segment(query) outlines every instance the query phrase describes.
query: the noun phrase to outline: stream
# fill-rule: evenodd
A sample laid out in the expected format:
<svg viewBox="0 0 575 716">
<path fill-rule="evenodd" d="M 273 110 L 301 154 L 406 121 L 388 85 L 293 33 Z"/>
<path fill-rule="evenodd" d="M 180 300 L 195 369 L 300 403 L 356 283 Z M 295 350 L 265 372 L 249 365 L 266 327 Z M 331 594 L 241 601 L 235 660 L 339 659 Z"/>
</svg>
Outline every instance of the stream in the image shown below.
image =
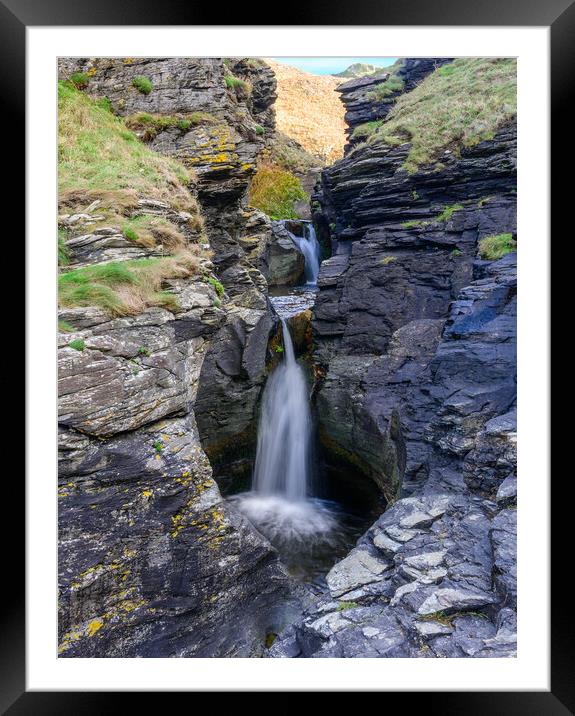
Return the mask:
<svg viewBox="0 0 575 716">
<path fill-rule="evenodd" d="M 344 490 L 335 498 L 330 493 L 329 476 L 319 463 L 307 372 L 297 359 L 287 319 L 313 306 L 317 291 L 317 282 L 320 266 L 320 248 L 311 223 L 305 223 L 303 236 L 290 235 L 305 259 L 305 285 L 285 288 L 269 298 L 281 322 L 283 350 L 281 360 L 268 378 L 263 393 L 258 431 L 256 459 L 249 491 L 228 497 L 260 532 L 276 547 L 283 562 L 292 576 L 320 590 L 325 587 L 325 576 L 333 564 L 350 550 L 358 538 L 373 521 L 373 512 L 363 504 L 352 505 L 341 500 Z"/>
</svg>

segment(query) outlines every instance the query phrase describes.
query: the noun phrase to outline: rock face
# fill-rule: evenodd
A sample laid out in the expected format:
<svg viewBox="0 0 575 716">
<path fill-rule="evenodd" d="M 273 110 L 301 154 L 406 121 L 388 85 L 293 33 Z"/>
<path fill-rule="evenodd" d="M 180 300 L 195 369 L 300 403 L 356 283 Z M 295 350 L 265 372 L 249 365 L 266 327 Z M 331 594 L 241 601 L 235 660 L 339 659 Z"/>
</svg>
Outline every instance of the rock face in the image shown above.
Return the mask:
<svg viewBox="0 0 575 716">
<path fill-rule="evenodd" d="M 167 280 L 165 289 L 177 297 L 178 311 L 152 307 L 135 315 L 115 318 L 97 308 L 62 309 L 59 317 L 67 329 L 59 335 L 60 513 L 60 655 L 68 656 L 261 656 L 268 632 L 277 633 L 296 604 L 293 585 L 279 561 L 275 550 L 234 508 L 223 501 L 205 452 L 220 456 L 230 443 L 237 445 L 255 429 L 255 408 L 264 377 L 266 347 L 271 327 L 263 269 L 271 235 L 269 219 L 246 206 L 246 193 L 262 143 L 255 130 L 256 124 L 273 127 L 274 78 L 269 68 L 240 61 L 179 59 L 65 60 L 59 68 L 63 78 L 79 70 L 90 76 L 87 91 L 96 98 L 107 97 L 116 113 L 191 117 L 188 129 L 169 126 L 144 139 L 157 151 L 173 156 L 195 169 L 202 222 L 194 222 L 167 204 L 137 197 L 138 213 L 156 214 L 171 222 L 188 242 L 207 241 L 215 254 L 196 278 Z M 119 228 L 98 216 L 97 202 L 80 213 L 63 215 L 71 267 L 161 255 L 164 251 L 128 242 Z M 150 94 L 140 93 L 131 82 L 143 75 L 153 84 Z M 232 74 L 243 82 L 227 88 L 225 77 Z"/>
<path fill-rule="evenodd" d="M 316 358 L 325 377 L 316 394 L 321 436 L 327 454 L 341 455 L 358 466 L 378 484 L 391 504 L 346 558 L 334 566 L 327 577 L 328 591 L 275 641 L 270 657 L 480 657 L 515 656 L 516 640 L 516 253 L 491 262 L 478 259 L 478 241 L 483 237 L 509 232 L 515 236 L 515 126 L 502 127 L 495 137 L 455 155 L 446 151 L 439 171 L 424 167 L 412 175 L 400 169 L 409 145 L 391 147 L 375 144 L 357 148 L 323 173 L 321 188 L 313 199 L 322 207 L 315 220 L 330 226 L 334 255 L 322 264 L 313 321 Z"/>
</svg>

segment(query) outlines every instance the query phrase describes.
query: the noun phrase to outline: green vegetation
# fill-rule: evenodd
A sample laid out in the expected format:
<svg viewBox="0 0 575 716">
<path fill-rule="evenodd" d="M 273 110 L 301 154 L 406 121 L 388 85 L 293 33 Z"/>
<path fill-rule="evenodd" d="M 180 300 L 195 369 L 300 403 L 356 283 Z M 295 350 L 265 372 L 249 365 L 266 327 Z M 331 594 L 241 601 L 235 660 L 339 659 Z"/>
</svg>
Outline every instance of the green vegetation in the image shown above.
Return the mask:
<svg viewBox="0 0 575 716">
<path fill-rule="evenodd" d="M 450 255 L 455 258 L 456 257 L 461 256 L 462 254 L 461 250 L 460 250 L 456 248 L 452 250 Z"/>
<path fill-rule="evenodd" d="M 455 212 L 459 211 L 464 209 L 463 205 L 459 204 L 453 204 L 444 208 L 442 212 L 435 217 L 435 221 L 439 221 L 446 222 L 450 220 Z"/>
<path fill-rule="evenodd" d="M 260 125 L 256 125 L 255 130 L 256 135 L 263 135 L 265 131 L 264 127 Z"/>
<path fill-rule="evenodd" d="M 228 74 L 224 76 L 224 80 L 227 88 L 235 91 L 240 90 L 247 94 L 251 94 L 252 88 L 251 84 L 249 82 L 237 77 L 232 74 Z"/>
<path fill-rule="evenodd" d="M 188 241 L 184 235 L 174 224 L 164 217 L 151 215 L 137 215 L 137 216 L 126 219 L 122 226 L 122 232 L 125 238 L 148 248 L 153 248 L 160 245 L 168 252 L 184 247 Z"/>
<path fill-rule="evenodd" d="M 425 79 L 413 90 L 400 96 L 384 122 L 372 123 L 356 128 L 354 137 L 367 137 L 369 142 L 383 142 L 389 145 L 409 142 L 411 146 L 404 168 L 411 173 L 416 171 L 420 166 L 438 161 L 443 151 L 449 148 L 457 152 L 461 146 L 472 146 L 484 140 L 492 138 L 497 130 L 516 116 L 516 60 L 505 58 L 458 58 L 451 64 L 439 68 Z"/>
<path fill-rule="evenodd" d="M 113 113 L 113 107 L 111 101 L 108 97 L 104 97 L 95 100 L 95 104 L 100 108 L 108 112 Z"/>
<path fill-rule="evenodd" d="M 184 132 L 189 130 L 193 126 L 203 124 L 214 124 L 217 120 L 214 116 L 206 112 L 197 111 L 197 112 L 179 115 L 166 115 L 152 114 L 144 112 L 128 116 L 125 121 L 126 125 L 129 129 L 143 133 L 143 141 L 152 141 L 160 132 L 172 127 L 174 127 Z"/>
<path fill-rule="evenodd" d="M 295 208 L 296 201 L 308 201 L 309 197 L 303 189 L 298 178 L 289 171 L 271 163 L 267 163 L 259 166 L 250 186 L 249 199 L 251 205 L 259 209 L 275 220 L 298 218 Z"/>
<path fill-rule="evenodd" d="M 165 446 L 164 445 L 162 441 L 158 440 L 153 443 L 153 447 L 157 454 L 161 454 Z"/>
<path fill-rule="evenodd" d="M 445 77 L 449 77 L 450 76 L 456 72 L 456 68 L 452 63 L 441 66 L 438 70 L 437 70 L 440 75 Z"/>
<path fill-rule="evenodd" d="M 78 351 L 83 351 L 85 348 L 85 341 L 82 339 L 76 339 L 71 341 L 68 345 L 70 347 Z"/>
<path fill-rule="evenodd" d="M 337 612 L 344 611 L 350 609 L 356 608 L 359 606 L 356 602 L 350 601 L 340 601 L 336 609 Z"/>
<path fill-rule="evenodd" d="M 376 85 L 373 90 L 366 94 L 367 99 L 374 101 L 380 101 L 397 92 L 400 92 L 404 87 L 404 82 L 400 77 L 394 76 L 390 76 L 387 80 Z"/>
<path fill-rule="evenodd" d="M 397 257 L 396 257 L 392 255 L 388 255 L 381 259 L 379 262 L 380 265 L 387 265 L 397 260 Z"/>
<path fill-rule="evenodd" d="M 68 322 L 63 320 L 59 320 L 58 323 L 58 328 L 59 332 L 67 333 L 74 332 L 76 329 Z"/>
<path fill-rule="evenodd" d="M 70 262 L 69 250 L 66 245 L 66 241 L 68 237 L 68 232 L 63 229 L 58 229 L 58 264 L 60 267 L 67 266 Z"/>
<path fill-rule="evenodd" d="M 366 139 L 374 135 L 377 131 L 383 124 L 383 120 L 375 120 L 357 126 L 353 131 L 351 137 L 355 139 Z"/>
<path fill-rule="evenodd" d="M 479 254 L 481 258 L 488 260 L 495 260 L 500 258 L 507 254 L 517 250 L 517 243 L 513 238 L 511 233 L 502 233 L 502 234 L 485 237 L 479 241 Z"/>
<path fill-rule="evenodd" d="M 84 89 L 87 85 L 89 80 L 89 75 L 85 73 L 78 72 L 71 75 L 70 80 L 75 87 L 80 90 Z"/>
<path fill-rule="evenodd" d="M 445 626 L 452 626 L 454 620 L 459 617 L 470 616 L 476 617 L 484 619 L 489 619 L 486 615 L 481 612 L 473 611 L 459 611 L 449 614 L 444 609 L 436 612 L 424 615 L 418 617 L 418 621 L 428 622 L 429 621 L 435 621 Z"/>
<path fill-rule="evenodd" d="M 450 220 L 455 212 L 463 210 L 464 206 L 461 204 L 454 204 L 445 207 L 442 211 L 430 220 L 410 220 L 402 223 L 401 226 L 406 229 L 426 226 L 434 222 L 446 222 Z"/>
<path fill-rule="evenodd" d="M 201 259 L 207 256 L 199 247 L 193 246 L 173 256 L 162 258 L 142 259 L 89 266 L 64 273 L 59 276 L 59 305 L 70 307 L 79 306 L 97 306 L 116 316 L 137 314 L 151 306 L 161 306 L 173 311 L 178 309 L 176 296 L 162 289 L 165 280 L 171 278 L 184 278 L 200 274 Z"/>
<path fill-rule="evenodd" d="M 148 348 L 144 346 L 140 346 L 137 351 L 138 355 L 144 356 L 146 357 L 150 356 L 151 352 Z"/>
<path fill-rule="evenodd" d="M 421 220 L 408 220 L 410 221 L 403 222 L 401 225 L 403 228 L 408 229 L 425 225 L 430 222 L 428 222 Z"/>
<path fill-rule="evenodd" d="M 283 353 L 284 351 L 284 350 L 283 346 L 278 344 L 274 347 L 274 351 L 279 354 Z"/>
<path fill-rule="evenodd" d="M 217 295 L 221 298 L 224 294 L 225 290 L 223 284 L 214 277 L 209 275 L 208 279 L 208 283 L 213 286 L 216 291 Z"/>
<path fill-rule="evenodd" d="M 153 87 L 152 82 L 147 77 L 143 76 L 136 76 L 132 81 L 132 86 L 136 88 L 140 93 L 147 95 L 152 91 Z"/>
<path fill-rule="evenodd" d="M 192 179 L 191 173 L 176 160 L 158 155 L 147 148 L 126 126 L 124 120 L 114 115 L 84 94 L 75 89 L 70 83 L 60 82 L 58 101 L 58 145 L 59 167 L 58 178 L 61 203 L 85 204 L 97 198 L 109 197 L 113 195 L 115 204 L 122 202 L 137 204 L 137 195 L 143 195 L 167 201 L 175 208 L 192 212 L 197 210 L 194 200 L 186 187 Z"/>
</svg>

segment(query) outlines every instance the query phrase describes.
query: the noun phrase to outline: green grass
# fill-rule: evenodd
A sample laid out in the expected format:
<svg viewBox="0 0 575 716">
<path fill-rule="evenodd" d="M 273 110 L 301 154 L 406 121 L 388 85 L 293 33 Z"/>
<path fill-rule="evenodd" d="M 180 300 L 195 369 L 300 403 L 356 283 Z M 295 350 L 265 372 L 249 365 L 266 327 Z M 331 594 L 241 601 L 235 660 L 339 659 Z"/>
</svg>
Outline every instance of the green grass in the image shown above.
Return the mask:
<svg viewBox="0 0 575 716">
<path fill-rule="evenodd" d="M 68 322 L 60 319 L 58 322 L 58 328 L 59 332 L 68 333 L 74 332 L 76 329 Z"/>
<path fill-rule="evenodd" d="M 85 341 L 82 339 L 76 339 L 71 341 L 68 345 L 70 347 L 76 350 L 82 352 L 85 348 Z"/>
<path fill-rule="evenodd" d="M 89 75 L 85 73 L 78 72 L 71 75 L 70 80 L 75 87 L 80 90 L 85 88 L 87 86 L 89 79 Z"/>
<path fill-rule="evenodd" d="M 397 257 L 396 257 L 392 255 L 388 255 L 381 259 L 379 262 L 380 265 L 387 265 L 397 260 Z"/>
<path fill-rule="evenodd" d="M 231 74 L 224 75 L 225 84 L 227 88 L 235 90 L 239 89 L 243 90 L 246 94 L 250 94 L 252 89 L 250 83 L 235 76 Z"/>
<path fill-rule="evenodd" d="M 448 613 L 444 610 L 439 611 L 417 617 L 418 621 L 426 622 L 431 621 L 435 621 L 445 626 L 452 626 L 454 620 L 459 617 L 468 616 L 472 616 L 487 620 L 489 619 L 484 613 L 470 610 L 468 611 L 464 610 Z"/>
<path fill-rule="evenodd" d="M 58 229 L 58 266 L 63 267 L 69 265 L 70 261 L 69 249 L 66 244 L 66 241 L 68 237 L 68 232 L 63 229 Z"/>
<path fill-rule="evenodd" d="M 372 90 L 366 94 L 367 99 L 374 101 L 380 101 L 397 92 L 400 92 L 404 87 L 404 82 L 400 77 L 394 76 L 390 76 L 387 80 L 376 85 L 373 90 Z"/>
<path fill-rule="evenodd" d="M 184 132 L 189 130 L 193 126 L 204 124 L 214 124 L 217 120 L 214 116 L 206 112 L 198 111 L 181 115 L 168 115 L 152 114 L 144 112 L 139 113 L 126 117 L 126 125 L 129 129 L 142 132 L 144 141 L 151 141 L 161 132 L 169 128 L 174 127 Z"/>
<path fill-rule="evenodd" d="M 176 297 L 163 289 L 164 280 L 171 278 L 184 278 L 200 275 L 201 267 L 200 259 L 204 254 L 199 247 L 191 247 L 174 256 L 108 263 L 86 267 L 59 274 L 59 302 L 61 306 L 68 307 L 97 306 L 114 316 L 138 314 L 150 306 L 164 307 L 173 311 L 179 309 Z"/>
<path fill-rule="evenodd" d="M 414 228 L 420 226 L 426 225 L 428 222 L 421 220 L 410 220 L 405 222 L 404 221 L 401 225 L 401 226 L 406 229 Z"/>
<path fill-rule="evenodd" d="M 299 201 L 308 201 L 309 197 L 303 189 L 299 180 L 294 174 L 274 164 L 262 164 L 258 168 L 250 186 L 249 201 L 252 206 L 261 210 L 274 220 L 291 219 L 299 218 L 294 205 Z"/>
<path fill-rule="evenodd" d="M 208 278 L 208 283 L 213 286 L 216 291 L 217 295 L 221 298 L 224 294 L 225 290 L 223 284 L 215 278 L 211 276 L 209 277 Z"/>
<path fill-rule="evenodd" d="M 187 187 L 193 177 L 186 168 L 174 159 L 161 156 L 148 149 L 126 126 L 124 120 L 114 115 L 68 83 L 60 82 L 58 89 L 58 183 L 61 201 L 66 201 L 66 195 L 82 196 L 77 203 L 86 203 L 102 195 L 129 193 L 141 195 L 166 201 L 176 208 L 194 211 L 194 201 Z"/>
<path fill-rule="evenodd" d="M 450 255 L 455 258 L 456 257 L 461 256 L 462 254 L 461 250 L 460 250 L 456 248 L 451 251 Z"/>
<path fill-rule="evenodd" d="M 336 609 L 337 612 L 344 611 L 350 609 L 356 608 L 359 606 L 356 602 L 350 601 L 340 601 Z"/>
<path fill-rule="evenodd" d="M 435 221 L 439 221 L 446 222 L 450 220 L 455 212 L 460 211 L 464 209 L 463 205 L 459 204 L 453 204 L 444 208 L 442 212 L 435 217 Z"/>
<path fill-rule="evenodd" d="M 517 243 L 512 237 L 512 233 L 502 233 L 502 234 L 485 237 L 479 241 L 479 253 L 480 257 L 486 260 L 497 260 L 507 254 L 517 250 Z"/>
<path fill-rule="evenodd" d="M 148 95 L 152 91 L 153 87 L 152 83 L 148 77 L 142 76 L 136 76 L 132 81 L 132 86 L 138 90 L 141 94 Z"/>
<path fill-rule="evenodd" d="M 158 440 L 153 443 L 153 447 L 156 452 L 156 453 L 161 454 L 165 446 L 164 445 L 162 441 Z"/>
<path fill-rule="evenodd" d="M 260 125 L 256 125 L 255 130 L 256 135 L 263 135 L 265 131 L 264 127 Z"/>
<path fill-rule="evenodd" d="M 374 135 L 377 131 L 383 124 L 383 120 L 375 120 L 357 126 L 353 131 L 351 137 L 355 139 L 366 139 Z"/>
<path fill-rule="evenodd" d="M 121 227 L 124 237 L 129 240 L 149 248 L 153 248 L 161 244 L 164 249 L 169 252 L 173 251 L 186 245 L 187 240 L 183 233 L 171 222 L 167 219 L 161 216 L 143 214 L 131 217 L 125 220 Z"/>
<path fill-rule="evenodd" d="M 403 166 L 410 173 L 417 171 L 420 166 L 437 162 L 445 149 L 450 148 L 456 151 L 462 146 L 472 146 L 483 140 L 491 139 L 500 127 L 516 117 L 516 63 L 515 59 L 495 58 L 458 58 L 450 65 L 443 66 L 427 77 L 413 90 L 400 96 L 384 122 L 377 127 L 356 128 L 354 136 L 367 137 L 369 142 L 383 142 L 391 146 L 407 142 L 411 145 L 407 159 Z"/>
<path fill-rule="evenodd" d="M 148 348 L 144 346 L 140 346 L 137 351 L 138 355 L 144 356 L 146 357 L 150 356 L 151 352 Z"/>
<path fill-rule="evenodd" d="M 274 347 L 274 351 L 279 354 L 283 353 L 284 351 L 284 350 L 283 346 L 279 345 L 277 345 Z"/>
</svg>

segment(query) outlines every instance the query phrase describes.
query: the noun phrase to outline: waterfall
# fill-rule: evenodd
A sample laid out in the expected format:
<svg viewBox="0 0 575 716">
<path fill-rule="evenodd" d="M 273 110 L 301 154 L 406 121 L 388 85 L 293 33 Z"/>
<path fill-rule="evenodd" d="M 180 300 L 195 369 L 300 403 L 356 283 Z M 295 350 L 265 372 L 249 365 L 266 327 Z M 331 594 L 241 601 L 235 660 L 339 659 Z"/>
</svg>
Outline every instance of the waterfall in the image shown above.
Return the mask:
<svg viewBox="0 0 575 716">
<path fill-rule="evenodd" d="M 282 495 L 291 500 L 300 500 L 305 498 L 308 493 L 309 471 L 309 452 L 311 429 L 311 419 L 307 386 L 303 370 L 296 362 L 292 340 L 286 322 L 281 320 L 284 349 L 284 359 L 268 379 L 263 395 L 253 485 L 254 492 L 264 495 Z"/>
<path fill-rule="evenodd" d="M 298 249 L 304 255 L 306 285 L 311 286 L 316 286 L 321 262 L 321 252 L 320 245 L 317 239 L 314 227 L 310 221 L 303 224 L 304 230 L 304 236 L 297 236 L 286 228 L 291 239 Z"/>
<path fill-rule="evenodd" d="M 289 329 L 282 319 L 283 358 L 268 379 L 264 390 L 258 432 L 256 460 L 251 491 L 236 495 L 230 498 L 259 531 L 266 536 L 279 551 L 286 564 L 297 571 L 304 565 L 331 554 L 342 539 L 342 531 L 332 505 L 312 495 L 310 456 L 312 425 L 307 384 L 303 370 L 297 363 Z"/>
</svg>

